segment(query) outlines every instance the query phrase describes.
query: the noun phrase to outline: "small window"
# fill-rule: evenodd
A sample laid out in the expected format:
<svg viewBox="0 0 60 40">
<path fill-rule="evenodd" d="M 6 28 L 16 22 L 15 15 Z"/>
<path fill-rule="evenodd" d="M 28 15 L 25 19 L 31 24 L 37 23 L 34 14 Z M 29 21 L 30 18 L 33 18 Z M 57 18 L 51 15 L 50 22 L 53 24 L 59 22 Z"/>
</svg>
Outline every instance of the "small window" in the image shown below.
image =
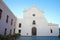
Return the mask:
<svg viewBox="0 0 60 40">
<path fill-rule="evenodd" d="M 21 30 L 19 30 L 19 33 L 21 33 Z"/>
<path fill-rule="evenodd" d="M 4 35 L 8 34 L 7 33 L 7 28 L 5 28 Z"/>
<path fill-rule="evenodd" d="M 33 21 L 33 25 L 35 25 L 36 24 L 34 19 Z"/>
<path fill-rule="evenodd" d="M 35 14 L 32 15 L 35 16 Z"/>
<path fill-rule="evenodd" d="M 52 29 L 50 29 L 50 32 L 53 33 Z"/>
<path fill-rule="evenodd" d="M 2 11 L 0 8 L 0 18 L 1 20 Z"/>
<path fill-rule="evenodd" d="M 60 27 L 59 29 L 59 35 L 60 33 Z"/>
<path fill-rule="evenodd" d="M 21 27 L 21 23 L 19 23 L 19 29 Z"/>
<path fill-rule="evenodd" d="M 12 34 L 12 30 L 10 28 L 10 36 Z"/>
<path fill-rule="evenodd" d="M 15 35 L 15 29 L 14 27 L 14 32 L 13 32 Z"/>
<path fill-rule="evenodd" d="M 7 14 L 6 23 L 8 23 L 8 20 L 9 16 Z"/>
<path fill-rule="evenodd" d="M 13 23 L 13 19 L 11 19 L 11 26 Z"/>
<path fill-rule="evenodd" d="M 14 22 L 14 27 L 16 24 L 16 22 Z"/>
</svg>

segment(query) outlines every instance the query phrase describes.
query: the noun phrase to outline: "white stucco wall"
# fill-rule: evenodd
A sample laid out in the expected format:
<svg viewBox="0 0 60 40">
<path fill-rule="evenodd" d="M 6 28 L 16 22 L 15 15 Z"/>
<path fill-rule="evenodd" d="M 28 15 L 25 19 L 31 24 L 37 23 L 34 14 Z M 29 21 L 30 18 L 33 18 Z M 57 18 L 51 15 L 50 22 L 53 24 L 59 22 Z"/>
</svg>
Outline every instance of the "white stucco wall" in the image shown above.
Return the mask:
<svg viewBox="0 0 60 40">
<path fill-rule="evenodd" d="M 21 28 L 23 25 L 23 19 L 19 19 L 19 17 L 16 22 L 16 29 L 15 33 L 19 33 L 20 32 L 18 31 L 23 29 Z M 19 29 L 19 23 L 21 23 L 21 27 Z"/>
<path fill-rule="evenodd" d="M 15 16 L 9 9 L 2 0 L 0 0 L 0 9 L 2 9 L 2 14 L 0 22 L 0 34 L 4 35 L 5 28 L 7 28 L 7 36 L 10 32 L 10 29 L 12 29 L 12 35 L 14 31 L 14 29 L 16 29 L 15 33 L 19 33 L 19 29 L 20 31 L 21 29 L 21 33 L 20 33 L 22 36 L 32 36 L 32 28 L 34 27 L 38 30 L 35 31 L 37 31 L 37 35 L 35 36 L 58 36 L 59 34 L 59 28 L 57 24 L 48 23 L 45 17 L 44 16 L 44 12 L 41 10 L 40 10 L 34 6 L 30 8 L 29 9 L 24 11 L 23 19 L 16 18 Z M 9 16 L 8 21 L 8 23 L 6 23 L 6 19 L 7 15 Z M 34 19 L 36 22 L 36 24 L 34 25 L 32 23 Z M 13 25 L 11 25 L 11 19 L 13 19 Z M 19 23 L 21 23 L 21 28 L 19 28 Z M 50 30 L 51 28 L 53 33 L 50 33 Z M 32 15 L 35 14 L 35 16 Z M 28 35 L 27 34 L 28 32 Z"/>
<path fill-rule="evenodd" d="M 59 29 L 57 24 L 52 24 L 48 23 L 45 17 L 44 16 L 44 12 L 43 11 L 38 9 L 39 8 L 33 7 L 32 7 L 29 9 L 24 11 L 23 19 L 17 19 L 16 29 L 16 33 L 19 33 L 18 30 L 21 30 L 21 34 L 20 32 L 21 36 L 32 36 L 32 28 L 35 27 L 37 30 L 37 35 L 35 36 L 58 36 L 59 32 L 59 30 L 57 29 Z M 36 24 L 34 25 L 32 23 L 34 19 L 36 22 Z M 21 26 L 21 28 L 19 28 L 19 23 L 23 24 Z M 54 30 L 53 31 L 53 33 L 50 33 L 50 29 Z M 35 16 L 32 15 L 35 14 Z M 28 33 L 28 34 L 27 35 L 27 33 Z"/>
<path fill-rule="evenodd" d="M 33 7 L 29 9 L 24 11 L 24 19 L 23 17 L 24 21 L 23 19 L 23 25 L 21 35 L 23 36 L 32 36 L 32 27 L 36 27 L 37 29 L 37 36 L 48 36 L 49 34 L 49 30 L 48 23 L 44 16 L 44 12 L 40 10 L 35 7 Z M 36 21 L 36 25 L 33 25 L 32 23 L 34 19 Z M 33 17 L 33 14 L 35 14 L 35 17 Z M 28 35 L 27 34 L 28 32 Z"/>
<path fill-rule="evenodd" d="M 58 36 L 59 34 L 59 28 L 57 24 L 48 23 L 48 28 L 49 26 L 51 30 L 52 28 L 52 33 L 50 33 L 50 36 Z"/>
<path fill-rule="evenodd" d="M 4 35 L 5 28 L 7 28 L 7 36 L 10 32 L 10 29 L 12 29 L 12 33 L 13 35 L 13 30 L 14 30 L 16 23 L 15 25 L 16 21 L 16 18 L 14 14 L 13 16 L 13 14 L 5 4 L 3 1 L 0 1 L 0 9 L 2 9 L 2 13 L 0 23 L 0 34 Z M 8 21 L 8 23 L 6 23 L 6 19 L 7 15 L 9 16 Z M 11 19 L 13 19 L 13 25 L 11 25 Z"/>
</svg>

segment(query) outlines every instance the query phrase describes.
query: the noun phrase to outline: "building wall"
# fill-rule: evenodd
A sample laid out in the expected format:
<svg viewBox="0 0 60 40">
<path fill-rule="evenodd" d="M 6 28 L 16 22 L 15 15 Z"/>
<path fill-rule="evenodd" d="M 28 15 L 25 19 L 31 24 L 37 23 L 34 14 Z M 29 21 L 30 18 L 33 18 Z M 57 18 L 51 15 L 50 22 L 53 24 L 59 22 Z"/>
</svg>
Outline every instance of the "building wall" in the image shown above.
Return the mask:
<svg viewBox="0 0 60 40">
<path fill-rule="evenodd" d="M 36 36 L 58 36 L 59 32 L 59 29 L 57 24 L 52 24 L 48 23 L 45 17 L 44 16 L 44 12 L 43 11 L 36 8 L 37 7 L 32 7 L 29 9 L 24 11 L 24 15 L 23 19 L 16 18 L 15 16 L 9 9 L 2 0 L 0 0 L 0 8 L 2 11 L 2 13 L 0 21 L 0 34 L 4 35 L 5 29 L 6 27 L 7 29 L 6 33 L 7 31 L 7 35 L 10 34 L 10 30 L 12 30 L 12 35 L 14 32 L 14 28 L 16 30 L 15 33 L 19 33 L 19 29 L 20 30 L 20 34 L 23 36 L 32 36 L 32 29 L 34 26 L 37 30 L 36 29 L 37 33 L 36 31 Z M 6 23 L 7 15 L 9 16 L 8 21 L 8 23 Z M 11 19 L 13 19 L 13 24 L 11 26 Z M 35 20 L 35 25 L 33 24 L 33 20 Z M 21 23 L 21 27 L 19 27 L 19 23 Z M 52 28 L 52 32 L 51 34 L 51 30 Z M 32 15 L 35 14 L 35 16 Z"/>
<path fill-rule="evenodd" d="M 59 29 L 57 24 L 52 24 L 48 23 L 45 17 L 44 16 L 44 12 L 43 11 L 36 8 L 36 7 L 32 7 L 29 9 L 24 11 L 23 19 L 17 19 L 16 29 L 16 33 L 19 33 L 19 30 L 21 30 L 21 34 L 20 32 L 21 36 L 32 36 L 32 28 L 34 27 L 37 29 L 36 32 L 37 30 L 36 34 L 37 32 L 36 36 L 58 36 L 59 32 L 59 30 L 57 29 Z M 34 19 L 36 23 L 34 24 L 36 25 L 33 25 L 33 21 Z M 22 24 L 20 28 L 19 27 L 19 23 L 21 23 Z M 52 28 L 52 32 L 51 34 L 51 30 Z M 32 15 L 35 14 L 35 16 Z"/>
<path fill-rule="evenodd" d="M 18 18 L 16 22 L 16 29 L 15 33 L 19 33 L 19 30 L 23 30 L 21 28 L 23 25 L 23 20 Z M 21 27 L 19 27 L 19 24 L 21 24 Z M 20 34 L 21 34 L 21 33 L 20 32 Z"/>
<path fill-rule="evenodd" d="M 7 29 L 7 36 L 10 32 L 11 29 L 12 31 L 12 35 L 14 30 L 16 23 L 15 25 L 16 21 L 16 18 L 6 5 L 3 1 L 0 1 L 0 8 L 2 11 L 2 13 L 0 21 L 0 34 L 4 35 L 5 29 L 6 27 Z M 7 15 L 9 16 L 8 19 L 8 23 L 6 23 Z M 11 19 L 13 19 L 12 26 L 11 23 Z"/>
<path fill-rule="evenodd" d="M 40 10 L 35 7 L 31 7 L 30 9 L 24 11 L 23 26 L 21 28 L 21 35 L 23 36 L 32 36 L 32 28 L 35 27 L 36 27 L 37 31 L 37 35 L 35 36 L 49 36 L 49 30 L 48 23 L 44 16 L 44 12 Z M 32 23 L 34 19 L 36 22 L 36 24 L 34 26 Z M 35 14 L 35 16 L 32 15 Z M 27 35 L 27 34 L 28 34 L 29 35 Z"/>
<path fill-rule="evenodd" d="M 50 36 L 58 36 L 59 34 L 59 28 L 57 24 L 48 23 L 48 27 L 50 27 Z M 52 28 L 52 32 L 51 34 L 51 30 Z"/>
</svg>

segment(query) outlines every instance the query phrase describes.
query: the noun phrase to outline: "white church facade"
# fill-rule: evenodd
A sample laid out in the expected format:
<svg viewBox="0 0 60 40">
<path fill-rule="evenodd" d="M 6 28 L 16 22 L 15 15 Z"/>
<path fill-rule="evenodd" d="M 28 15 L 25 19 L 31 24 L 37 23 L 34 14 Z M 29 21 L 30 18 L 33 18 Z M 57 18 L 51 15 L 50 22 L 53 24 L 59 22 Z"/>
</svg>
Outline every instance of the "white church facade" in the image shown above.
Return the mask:
<svg viewBox="0 0 60 40">
<path fill-rule="evenodd" d="M 5 35 L 7 35 L 12 34 L 12 35 L 16 33 L 20 33 L 22 37 L 23 36 L 58 36 L 59 34 L 59 28 L 58 24 L 48 23 L 48 22 L 44 16 L 44 11 L 40 10 L 36 7 L 34 6 L 30 8 L 29 9 L 24 11 L 24 14 L 22 19 L 20 18 L 16 18 L 16 17 L 9 9 L 2 0 L 0 0 L 0 34 Z"/>
<path fill-rule="evenodd" d="M 59 28 L 57 24 L 48 23 L 48 22 L 44 16 L 44 12 L 43 11 L 38 9 L 39 8 L 32 6 L 34 7 L 29 8 L 29 9 L 24 11 L 23 14 L 24 12 L 23 19 L 17 19 L 16 29 L 16 33 L 20 33 L 22 37 L 23 36 L 58 36 L 59 32 L 58 28 L 59 30 Z"/>
</svg>

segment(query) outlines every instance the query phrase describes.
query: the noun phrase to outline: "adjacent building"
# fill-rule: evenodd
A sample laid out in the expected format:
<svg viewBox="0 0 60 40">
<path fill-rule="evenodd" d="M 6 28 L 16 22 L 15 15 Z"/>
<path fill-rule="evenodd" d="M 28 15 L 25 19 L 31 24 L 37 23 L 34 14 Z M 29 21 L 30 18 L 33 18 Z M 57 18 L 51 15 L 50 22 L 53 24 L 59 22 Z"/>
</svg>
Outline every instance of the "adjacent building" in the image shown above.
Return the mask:
<svg viewBox="0 0 60 40">
<path fill-rule="evenodd" d="M 15 28 L 16 26 L 15 27 L 16 23 L 16 19 L 15 15 L 11 12 L 4 2 L 1 0 L 0 1 L 0 34 L 4 35 L 13 34 L 15 33 Z"/>
<path fill-rule="evenodd" d="M 59 32 L 58 28 L 59 30 L 59 25 L 57 24 L 48 23 L 48 26 L 50 29 L 49 28 L 50 32 L 50 36 L 58 36 L 59 34 Z"/>
</svg>

